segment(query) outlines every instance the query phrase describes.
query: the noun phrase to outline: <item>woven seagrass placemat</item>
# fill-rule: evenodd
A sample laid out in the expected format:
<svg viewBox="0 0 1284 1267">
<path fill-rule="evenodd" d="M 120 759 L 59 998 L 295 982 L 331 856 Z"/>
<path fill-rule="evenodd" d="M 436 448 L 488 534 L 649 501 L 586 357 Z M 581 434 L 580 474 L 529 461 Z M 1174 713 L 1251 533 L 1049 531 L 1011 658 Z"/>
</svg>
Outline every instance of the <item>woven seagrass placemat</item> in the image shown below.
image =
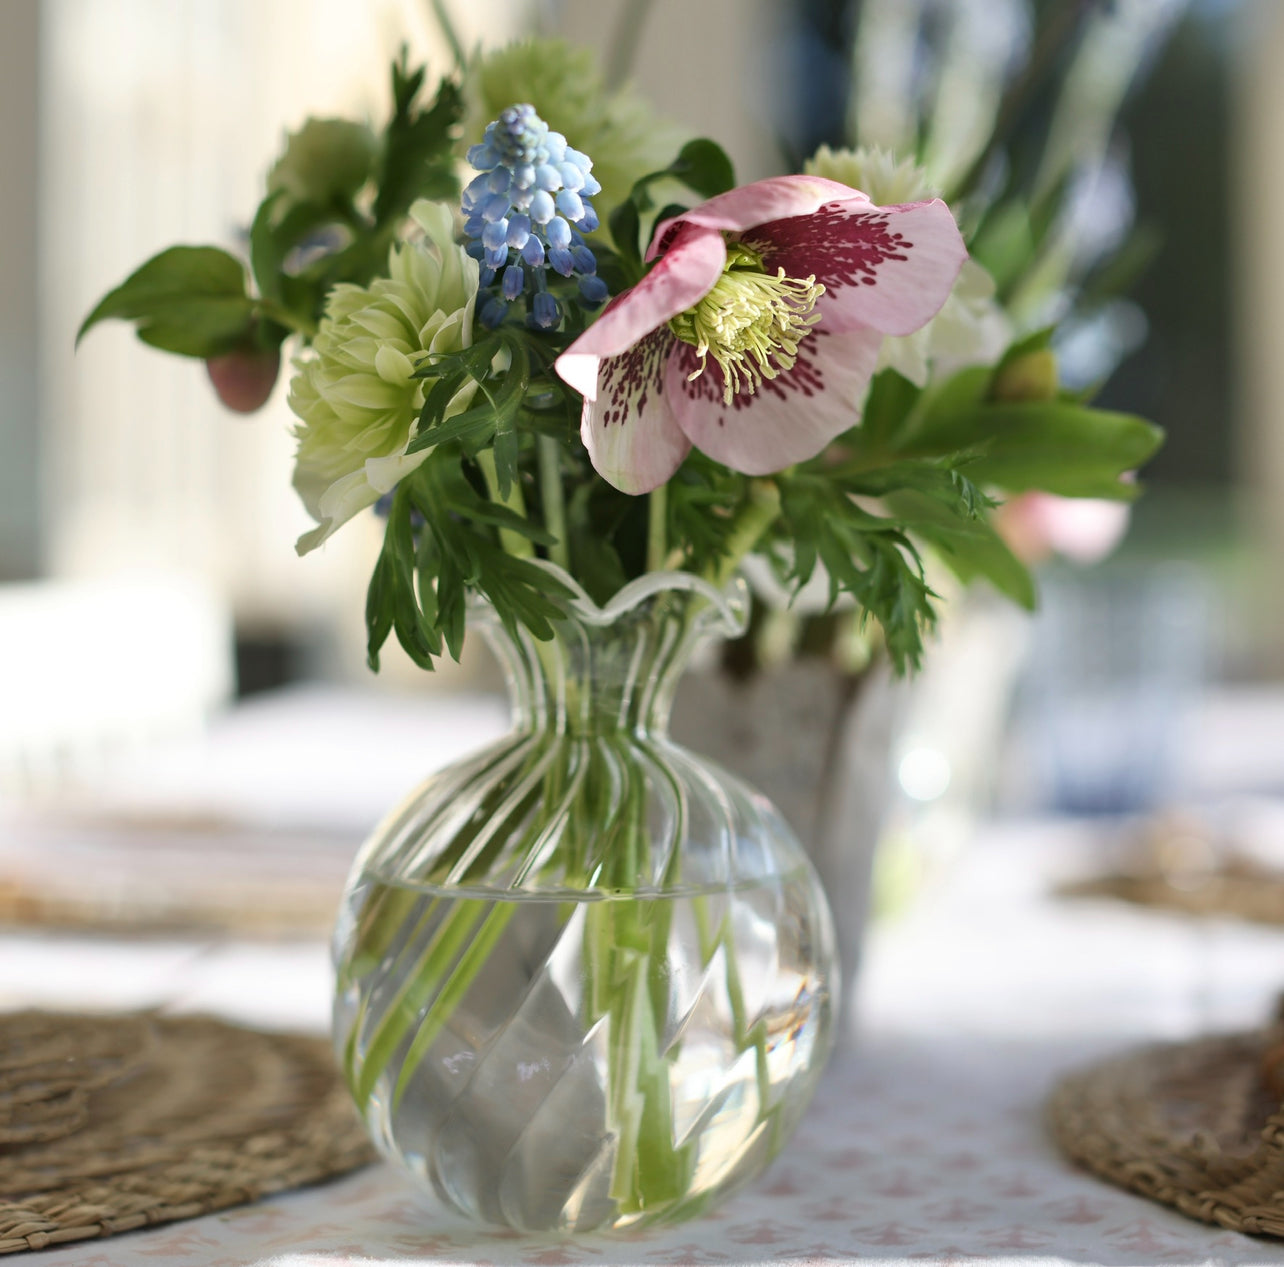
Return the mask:
<svg viewBox="0 0 1284 1267">
<path fill-rule="evenodd" d="M 1271 1030 L 1140 1049 L 1061 1080 L 1048 1102 L 1049 1124 L 1059 1145 L 1070 1157 L 1107 1180 L 1173 1207 L 1194 1218 L 1250 1234 L 1284 1237 L 1284 1025 Z"/>
<path fill-rule="evenodd" d="M 196 1216 L 338 1175 L 372 1160 L 373 1153 L 323 1039 L 252 1031 L 204 1016 L 101 1015 L 23 1012 L 0 1016 L 0 1254 L 36 1249 Z"/>
<path fill-rule="evenodd" d="M 1112 874 L 1066 884 L 1057 889 L 1065 897 L 1112 897 L 1134 904 L 1197 915 L 1235 918 L 1263 924 L 1284 924 L 1284 876 L 1234 861 L 1219 870 L 1199 877 L 1195 884 L 1160 874 Z"/>
</svg>

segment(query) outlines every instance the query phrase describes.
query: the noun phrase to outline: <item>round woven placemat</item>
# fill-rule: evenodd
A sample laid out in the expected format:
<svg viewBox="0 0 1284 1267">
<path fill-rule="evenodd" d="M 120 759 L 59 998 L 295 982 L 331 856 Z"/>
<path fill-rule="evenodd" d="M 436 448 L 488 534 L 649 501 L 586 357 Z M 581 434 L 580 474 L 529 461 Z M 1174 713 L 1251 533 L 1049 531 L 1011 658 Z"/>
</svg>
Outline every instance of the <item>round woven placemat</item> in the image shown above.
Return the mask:
<svg viewBox="0 0 1284 1267">
<path fill-rule="evenodd" d="M 1284 1238 L 1284 1027 L 1267 1031 L 1144 1048 L 1065 1078 L 1055 1088 L 1048 1105 L 1049 1124 L 1058 1143 L 1069 1156 L 1108 1181 L 1171 1206 L 1196 1219 L 1251 1234 Z"/>
<path fill-rule="evenodd" d="M 140 1015 L 107 1016 L 22 1012 L 0 1018 L 0 1254 L 19 1252 L 197 1216 L 338 1175 L 372 1160 L 373 1153 L 324 1040 L 248 1030 L 209 1017 Z"/>
<path fill-rule="evenodd" d="M 1111 874 L 1066 884 L 1057 889 L 1060 894 L 1067 897 L 1110 897 L 1138 905 L 1203 916 L 1226 917 L 1271 925 L 1284 924 L 1284 877 L 1251 867 L 1229 864 L 1221 870 L 1197 877 L 1193 884 L 1187 877 L 1177 884 L 1172 877 L 1159 874 Z"/>
</svg>

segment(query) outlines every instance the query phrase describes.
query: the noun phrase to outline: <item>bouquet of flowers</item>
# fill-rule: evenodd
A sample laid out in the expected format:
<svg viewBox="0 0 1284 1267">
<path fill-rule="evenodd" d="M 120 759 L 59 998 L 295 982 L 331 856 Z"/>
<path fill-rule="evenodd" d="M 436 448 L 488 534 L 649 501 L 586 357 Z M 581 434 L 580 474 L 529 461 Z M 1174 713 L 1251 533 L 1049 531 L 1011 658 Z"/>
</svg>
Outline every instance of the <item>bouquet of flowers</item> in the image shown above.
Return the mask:
<svg viewBox="0 0 1284 1267">
<path fill-rule="evenodd" d="M 527 41 L 460 67 L 424 101 L 425 70 L 393 66 L 391 116 L 380 134 L 349 120 L 313 119 L 287 141 L 249 231 L 249 264 L 219 247 L 170 247 L 102 299 L 83 325 L 123 317 L 154 347 L 205 360 L 217 392 L 232 408 L 255 409 L 270 393 L 284 343 L 295 344 L 288 401 L 298 420 L 295 486 L 317 525 L 297 542 L 306 554 L 363 512 L 387 519 L 365 604 L 371 667 L 391 634 L 423 668 L 459 651 L 472 620 L 503 629 L 530 667 L 563 690 L 550 739 L 528 724 L 511 742 L 432 782 L 363 852 L 340 926 L 339 1042 L 350 1083 L 378 1138 L 466 1210 L 525 1226 L 597 1226 L 690 1212 L 764 1165 L 804 1103 L 828 1042 L 827 925 L 768 806 L 651 737 L 630 700 L 670 692 L 673 647 L 688 637 L 694 609 L 672 606 L 636 622 L 634 642 L 574 652 L 593 667 L 577 679 L 550 648 L 569 641 L 570 611 L 597 624 L 655 576 L 712 603 L 748 559 L 790 594 L 814 583 L 876 625 L 898 670 L 917 665 L 937 608 L 924 557 L 1030 605 L 1032 579 L 990 522 L 999 497 L 1028 490 L 1125 501 L 1138 493 L 1130 477 L 1159 444 L 1157 428 L 1059 388 L 1048 327 L 1016 331 L 968 240 L 1005 241 L 968 190 L 963 226 L 910 155 L 822 148 L 796 172 L 740 186 L 716 142 L 678 137 L 629 95 L 605 92 L 587 54 L 554 41 Z M 597 1072 L 572 1099 L 597 1125 L 556 1138 L 511 1124 L 513 1105 L 457 1071 L 517 1043 L 532 1115 L 562 1103 L 531 1071 L 578 1077 L 578 1052 L 598 1043 Z M 512 941 L 524 1009 L 558 973 L 529 966 L 536 946 L 561 946 L 575 928 L 577 985 L 515 1036 L 494 1029 L 492 978 Z M 769 942 L 753 895 L 765 884 L 799 935 Z M 674 844 L 704 823 L 714 845 L 707 875 Z M 607 702 L 587 699 L 604 664 L 618 671 Z M 746 879 L 717 870 L 728 859 L 760 868 Z M 713 1087 L 708 1111 L 687 1104 L 694 1086 Z M 524 1162 L 517 1141 L 535 1139 L 540 1163 Z M 530 1195 L 531 1165 L 555 1200 Z M 440 1143 L 464 1122 L 468 1145 Z"/>
<path fill-rule="evenodd" d="M 714 141 L 693 139 L 651 171 L 657 136 L 635 102 L 598 93 L 583 53 L 546 40 L 492 54 L 462 82 L 446 77 L 428 105 L 421 102 L 425 71 L 393 67 L 393 113 L 379 138 L 360 122 L 308 120 L 276 164 L 249 233 L 249 266 L 220 247 L 173 247 L 150 260 L 96 306 L 80 332 L 109 317 L 128 319 L 151 346 L 206 360 L 214 384 L 231 408 L 257 408 L 271 390 L 283 342 L 298 341 L 289 401 L 299 420 L 295 487 L 319 525 L 298 542 L 304 554 L 371 506 L 387 516 L 386 545 L 375 566 L 367 604 L 371 666 L 390 632 L 422 667 L 462 646 L 466 592 L 484 593 L 503 621 L 545 636 L 559 582 L 552 562 L 601 602 L 645 570 L 678 569 L 721 580 L 754 555 L 791 591 L 821 572 L 831 601 L 846 596 L 879 625 L 897 668 L 915 665 L 936 610 L 921 558 L 926 548 L 966 581 L 981 575 L 1022 604 L 1034 602 L 1030 577 L 989 523 L 996 497 L 1030 490 L 1129 501 L 1139 489 L 1123 479 L 1154 452 L 1160 433 L 1140 419 L 1094 409 L 1080 393 L 1059 390 L 1046 327 L 1014 338 L 985 268 L 970 258 L 953 216 L 913 160 L 878 151 L 819 151 L 799 173 L 736 188 L 730 163 Z M 478 103 L 496 101 L 498 84 L 516 97 L 479 131 Z M 613 186 L 602 185 L 590 151 L 595 138 L 607 147 Z M 460 125 L 470 128 L 463 198 L 457 202 Z"/>
</svg>

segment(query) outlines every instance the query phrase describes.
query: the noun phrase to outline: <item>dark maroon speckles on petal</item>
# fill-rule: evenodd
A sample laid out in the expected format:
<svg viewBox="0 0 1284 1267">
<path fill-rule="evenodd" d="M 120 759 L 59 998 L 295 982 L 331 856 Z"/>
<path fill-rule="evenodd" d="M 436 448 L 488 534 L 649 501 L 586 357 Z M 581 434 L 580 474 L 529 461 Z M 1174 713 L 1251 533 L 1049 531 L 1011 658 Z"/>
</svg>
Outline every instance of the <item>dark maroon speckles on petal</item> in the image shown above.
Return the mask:
<svg viewBox="0 0 1284 1267">
<path fill-rule="evenodd" d="M 690 400 L 699 402 L 706 406 L 721 406 L 724 393 L 724 378 L 720 367 L 711 358 L 706 361 L 705 369 L 697 377 L 691 378 L 702 365 L 692 345 L 679 341 L 673 354 L 675 363 L 681 373 L 681 391 Z"/>
<path fill-rule="evenodd" d="M 902 234 L 892 229 L 892 216 L 879 210 L 854 212 L 844 204 L 827 204 L 813 214 L 761 224 L 745 235 L 746 241 L 762 252 L 768 268 L 783 267 L 790 277 L 813 276 L 828 288 L 849 285 L 875 285 L 879 266 L 887 262 L 905 262 L 913 244 Z"/>
<path fill-rule="evenodd" d="M 603 360 L 599 370 L 599 387 L 597 421 L 603 427 L 620 424 L 645 410 L 652 397 L 663 391 L 664 373 L 668 358 L 677 340 L 667 327 L 661 327 L 645 337 L 621 355 Z"/>
<path fill-rule="evenodd" d="M 883 336 L 875 330 L 863 327 L 848 331 L 832 332 L 817 328 L 799 343 L 797 360 L 789 370 L 759 384 L 756 391 L 738 393 L 727 406 L 721 400 L 721 379 L 715 366 L 693 382 L 684 382 L 684 375 L 696 366 L 696 358 L 680 348 L 670 362 L 668 386 L 678 424 L 699 450 L 736 470 L 752 475 L 769 474 L 815 456 L 831 440 L 856 423 Z"/>
<path fill-rule="evenodd" d="M 723 404 L 724 378 L 720 366 L 710 358 L 699 377 L 688 381 L 687 377 L 699 368 L 699 359 L 691 345 L 679 343 L 675 354 L 676 362 L 683 374 L 682 391 L 689 399 L 718 414 L 718 425 L 724 425 L 728 415 L 752 407 L 756 396 L 770 395 L 782 400 L 794 395 L 810 398 L 825 390 L 825 377 L 821 362 L 825 353 L 824 340 L 828 337 L 823 328 L 813 328 L 799 344 L 794 366 L 772 379 L 763 379 L 755 392 L 742 391 L 733 396 L 730 406 Z"/>
</svg>

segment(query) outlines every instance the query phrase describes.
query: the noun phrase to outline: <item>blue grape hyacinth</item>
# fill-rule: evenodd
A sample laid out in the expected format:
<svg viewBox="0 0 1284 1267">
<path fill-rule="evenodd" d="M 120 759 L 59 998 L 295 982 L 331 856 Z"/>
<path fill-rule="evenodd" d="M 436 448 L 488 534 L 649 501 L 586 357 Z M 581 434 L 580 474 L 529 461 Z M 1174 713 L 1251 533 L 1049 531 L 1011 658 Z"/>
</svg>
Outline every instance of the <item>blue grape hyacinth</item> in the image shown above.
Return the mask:
<svg viewBox="0 0 1284 1267">
<path fill-rule="evenodd" d="M 596 274 L 596 258 L 583 238 L 600 224 L 589 198 L 602 189 L 592 172 L 592 159 L 568 145 L 565 137 L 549 128 L 528 103 L 506 108 L 485 130 L 483 141 L 468 150 L 467 159 L 480 173 L 465 189 L 461 200 L 469 253 L 482 264 L 480 283 L 487 295 L 479 304 L 481 323 L 494 328 L 506 318 L 510 307 L 529 291 L 528 321 L 537 328 L 554 329 L 562 319 L 560 303 L 548 290 L 547 269 L 565 278 L 577 278 L 579 303 L 594 309 L 609 296 L 605 283 Z"/>
</svg>

